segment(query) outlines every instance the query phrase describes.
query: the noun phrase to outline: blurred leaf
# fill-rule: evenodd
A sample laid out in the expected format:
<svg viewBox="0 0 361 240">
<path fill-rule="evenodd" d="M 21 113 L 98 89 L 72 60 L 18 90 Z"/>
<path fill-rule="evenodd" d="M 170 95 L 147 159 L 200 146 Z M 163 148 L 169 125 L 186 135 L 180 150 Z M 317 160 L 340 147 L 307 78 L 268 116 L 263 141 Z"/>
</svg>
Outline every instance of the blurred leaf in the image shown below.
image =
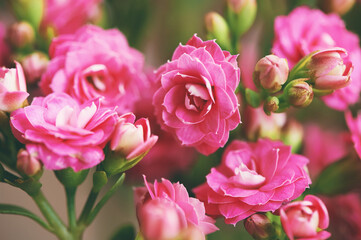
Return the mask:
<svg viewBox="0 0 361 240">
<path fill-rule="evenodd" d="M 131 225 L 127 225 L 120 227 L 110 239 L 111 240 L 134 240 L 136 235 L 134 227 Z"/>
</svg>

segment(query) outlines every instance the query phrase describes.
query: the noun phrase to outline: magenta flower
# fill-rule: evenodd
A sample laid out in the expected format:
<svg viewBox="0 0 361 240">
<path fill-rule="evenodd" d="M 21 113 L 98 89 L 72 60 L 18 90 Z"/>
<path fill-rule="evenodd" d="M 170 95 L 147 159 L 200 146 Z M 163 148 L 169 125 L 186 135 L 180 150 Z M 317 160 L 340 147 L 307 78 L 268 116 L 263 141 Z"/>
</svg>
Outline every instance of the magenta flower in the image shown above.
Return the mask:
<svg viewBox="0 0 361 240">
<path fill-rule="evenodd" d="M 303 201 L 296 201 L 283 206 L 280 210 L 281 223 L 285 231 L 290 240 L 298 239 L 299 240 L 320 240 L 327 239 L 332 235 L 328 232 L 322 230 L 327 228 L 329 224 L 329 217 L 327 209 L 323 202 L 318 198 L 312 195 L 307 195 Z"/>
<path fill-rule="evenodd" d="M 172 233 L 167 232 L 173 229 L 177 230 L 174 236 L 176 236 L 183 231 L 185 231 L 189 228 L 197 228 L 205 235 L 213 232 L 219 229 L 214 224 L 215 221 L 211 218 L 205 215 L 205 211 L 203 203 L 198 200 L 199 199 L 189 197 L 187 190 L 182 184 L 178 183 L 173 184 L 168 180 L 162 178 L 162 182 L 158 182 L 155 180 L 154 185 L 147 182 L 145 175 L 144 177 L 145 187 L 139 187 L 135 189 L 135 199 L 139 224 L 143 234 L 146 234 L 152 232 L 152 236 L 157 229 L 162 229 L 165 231 L 158 231 L 158 234 L 163 233 L 163 235 L 157 235 L 160 236 L 164 236 Z M 152 213 L 148 214 L 149 205 L 153 206 L 157 204 L 161 211 L 165 213 L 162 220 L 159 222 L 160 226 L 156 229 L 150 229 L 146 226 L 152 225 L 152 221 L 159 218 L 148 218 Z M 171 226 L 168 230 L 163 227 L 167 226 Z M 167 216 L 171 218 L 165 219 L 163 218 Z M 164 239 L 162 238 L 150 238 L 153 239 Z"/>
<path fill-rule="evenodd" d="M 221 49 L 214 41 L 203 41 L 195 35 L 188 42 L 185 46 L 179 45 L 173 55 L 172 60 L 159 68 L 158 73 L 159 79 L 161 86 L 154 96 L 153 101 L 158 119 L 163 128 L 173 133 L 180 140 L 183 145 L 195 147 L 201 153 L 207 155 L 216 151 L 219 147 L 223 147 L 227 141 L 229 136 L 229 131 L 235 129 L 240 122 L 240 117 L 237 99 L 234 92 L 239 83 L 240 71 L 237 66 L 236 57 Z"/>
<path fill-rule="evenodd" d="M 309 172 L 312 179 L 315 179 L 322 170 L 332 163 L 340 159 L 345 156 L 348 152 L 348 147 L 346 141 L 346 136 L 343 132 L 339 132 L 327 130 L 327 131 L 322 129 L 318 126 L 314 124 L 310 124 L 305 127 L 303 154 L 305 156 L 310 160 L 308 167 Z"/>
<path fill-rule="evenodd" d="M 103 104 L 109 107 L 117 106 L 117 113 L 124 113 L 132 111 L 134 103 L 140 98 L 140 91 L 147 88 L 147 79 L 143 73 L 143 57 L 141 53 L 129 46 L 125 37 L 122 33 L 115 29 L 105 30 L 95 26 L 87 25 L 78 30 L 74 35 L 63 35 L 54 39 L 50 47 L 50 55 L 51 59 L 46 72 L 41 79 L 40 86 L 45 94 L 52 92 L 65 92 L 82 103 L 98 97 L 104 97 Z"/>
<path fill-rule="evenodd" d="M 96 16 L 100 11 L 99 6 L 102 0 L 79 0 L 75 1 L 69 0 L 45 0 L 45 4 L 44 14 L 41 25 L 41 29 L 44 33 L 48 27 L 53 28 L 56 35 L 67 34 L 75 33 L 76 31 Z"/>
<path fill-rule="evenodd" d="M 354 147 L 359 157 L 361 158 L 361 113 L 360 111 L 355 119 L 354 119 L 350 111 L 346 111 L 348 112 L 345 112 L 345 118 L 349 129 L 351 134 L 352 141 L 354 145 Z"/>
<path fill-rule="evenodd" d="M 14 111 L 11 116 L 11 124 L 14 136 L 21 142 L 32 147 L 32 152 L 36 151 L 39 158 L 47 169 L 56 170 L 64 169 L 70 167 L 77 171 L 90 168 L 101 162 L 104 158 L 103 148 L 110 138 L 115 126 L 117 115 L 114 110 L 101 107 L 101 101 L 97 99 L 81 105 L 65 93 L 53 93 L 45 97 L 38 97 L 34 99 L 31 105 Z"/>
<path fill-rule="evenodd" d="M 15 110 L 24 106 L 26 100 L 29 95 L 27 91 L 26 83 L 23 70 L 19 63 L 15 62 L 16 66 L 16 69 L 9 69 L 4 67 L 0 68 L 0 111 L 5 111 L 10 112 Z"/>
<path fill-rule="evenodd" d="M 158 138 L 157 136 L 151 135 L 150 125 L 148 119 L 142 118 L 138 120 L 134 123 L 136 117 L 132 112 L 121 116 L 118 120 L 114 133 L 112 137 L 110 146 L 111 150 L 121 153 L 125 157 L 130 160 L 142 155 L 146 154 L 154 145 L 157 142 Z"/>
<path fill-rule="evenodd" d="M 206 176 L 207 182 L 193 190 L 198 198 L 205 203 L 206 210 L 207 214 L 215 216 L 224 216 L 226 224 L 235 224 L 253 214 L 259 212 L 275 211 L 284 203 L 299 197 L 310 184 L 310 180 L 305 168 L 308 161 L 305 157 L 291 153 L 291 148 L 278 141 L 273 141 L 266 139 L 261 139 L 254 143 L 249 143 L 236 140 L 231 143 L 225 150 L 220 166 L 211 169 L 211 172 Z"/>
<path fill-rule="evenodd" d="M 361 88 L 361 50 L 359 46 L 359 39 L 357 35 L 350 32 L 346 29 L 343 21 L 337 14 L 326 14 L 316 9 L 310 9 L 307 7 L 298 7 L 287 16 L 280 16 L 275 19 L 275 37 L 272 52 L 277 55 L 287 59 L 291 68 L 303 57 L 316 50 L 324 50 L 330 48 L 337 47 L 344 48 L 348 53 L 347 60 L 353 63 L 355 68 L 351 75 L 353 81 L 346 87 L 337 90 L 332 94 L 322 98 L 328 106 L 338 110 L 345 110 L 350 105 L 356 103 L 359 99 Z"/>
</svg>

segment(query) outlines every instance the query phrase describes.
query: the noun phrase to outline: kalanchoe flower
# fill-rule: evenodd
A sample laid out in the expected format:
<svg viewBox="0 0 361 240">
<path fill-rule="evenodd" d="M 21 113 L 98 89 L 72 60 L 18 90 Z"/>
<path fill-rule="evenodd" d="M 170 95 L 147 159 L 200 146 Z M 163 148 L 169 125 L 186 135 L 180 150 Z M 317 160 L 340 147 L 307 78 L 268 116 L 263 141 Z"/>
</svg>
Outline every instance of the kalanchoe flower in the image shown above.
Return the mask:
<svg viewBox="0 0 361 240">
<path fill-rule="evenodd" d="M 303 6 L 295 9 L 287 16 L 280 16 L 276 18 L 274 26 L 275 36 L 272 52 L 278 56 L 286 58 L 291 68 L 300 60 L 307 55 L 315 51 L 338 47 L 345 49 L 349 55 L 344 59 L 344 63 L 351 61 L 355 68 L 351 75 L 353 81 L 346 87 L 335 90 L 332 94 L 323 97 L 322 99 L 328 106 L 338 110 L 344 110 L 350 105 L 355 103 L 359 100 L 361 88 L 361 51 L 359 43 L 359 39 L 357 35 L 347 30 L 343 21 L 337 14 L 326 14 L 317 9 L 313 9 Z"/>
<path fill-rule="evenodd" d="M 333 90 L 345 87 L 349 84 L 351 74 L 353 67 L 351 62 L 344 62 L 347 55 L 347 53 L 344 49 L 338 48 L 333 48 L 320 51 L 318 51 L 312 55 L 307 67 L 309 69 L 310 79 L 316 89 L 325 90 Z"/>
<path fill-rule="evenodd" d="M 158 120 L 164 129 L 172 133 L 180 140 L 183 145 L 195 147 L 200 152 L 206 155 L 213 153 L 220 147 L 224 146 L 228 139 L 230 130 L 236 128 L 240 121 L 237 98 L 234 92 L 239 82 L 240 71 L 237 65 L 236 56 L 230 55 L 230 53 L 222 50 L 214 41 L 203 41 L 195 35 L 188 42 L 185 46 L 179 45 L 173 55 L 172 60 L 159 68 L 158 73 L 159 79 L 161 86 L 155 94 L 153 100 Z"/>
<path fill-rule="evenodd" d="M 69 34 L 74 33 L 80 28 L 94 18 L 98 14 L 99 10 L 99 6 L 102 0 L 79 0 L 75 1 L 69 0 L 46 0 L 44 5 L 45 7 L 40 29 L 45 35 L 48 30 L 48 28 L 52 28 L 56 35 Z"/>
<path fill-rule="evenodd" d="M 42 168 L 42 164 L 39 160 L 38 158 L 38 154 L 36 151 L 36 147 L 35 147 L 30 144 L 29 143 L 26 150 L 24 149 L 20 149 L 17 155 L 17 168 L 20 172 L 24 173 L 29 176 L 33 176 L 40 172 Z"/>
<path fill-rule="evenodd" d="M 287 81 L 289 70 L 288 64 L 286 58 L 281 58 L 275 55 L 269 55 L 264 57 L 257 62 L 253 76 L 255 84 L 263 88 L 271 93 L 277 92 L 277 91 L 281 90 L 283 84 Z"/>
<path fill-rule="evenodd" d="M 102 101 L 105 106 L 112 107 L 117 106 L 117 112 L 123 114 L 127 112 L 132 111 L 135 103 L 140 98 L 140 94 L 141 89 L 147 89 L 148 85 L 148 81 L 143 72 L 143 66 L 144 60 L 142 54 L 129 46 L 125 36 L 119 30 L 115 29 L 104 30 L 96 26 L 88 25 L 81 28 L 73 34 L 59 36 L 52 41 L 49 52 L 51 59 L 46 72 L 42 77 L 40 85 L 45 95 L 54 92 L 65 92 L 80 102 L 83 103 L 98 97 L 105 97 Z"/>
<path fill-rule="evenodd" d="M 323 202 L 318 198 L 312 195 L 307 195 L 303 201 L 296 201 L 283 206 L 280 210 L 281 223 L 286 233 L 290 240 L 296 240 L 294 239 L 305 240 L 320 240 L 327 239 L 332 235 L 328 232 L 322 230 L 327 228 L 329 224 L 329 217 L 327 209 Z"/>
<path fill-rule="evenodd" d="M 284 203 L 299 197 L 310 184 L 310 180 L 305 168 L 308 161 L 305 157 L 291 153 L 291 148 L 278 141 L 273 141 L 266 139 L 261 139 L 254 143 L 250 143 L 234 140 L 225 150 L 220 166 L 211 169 L 211 172 L 206 176 L 207 182 L 193 190 L 198 198 L 205 203 L 206 210 L 207 214 L 215 216 L 224 216 L 226 224 L 235 224 L 255 213 L 262 212 L 275 211 Z"/>
<path fill-rule="evenodd" d="M 100 99 L 96 99 L 88 102 L 81 105 L 67 94 L 63 93 L 53 93 L 43 97 L 38 97 L 33 100 L 30 106 L 14 111 L 11 116 L 11 126 L 15 137 L 21 142 L 35 149 L 31 152 L 36 152 L 39 158 L 47 169 L 56 170 L 64 169 L 70 167 L 77 171 L 90 168 L 100 163 L 104 158 L 103 148 L 108 141 L 114 129 L 117 115 L 114 109 L 102 108 Z"/>
<path fill-rule="evenodd" d="M 213 219 L 205 215 L 204 204 L 197 199 L 189 197 L 186 189 L 182 184 L 176 183 L 172 184 L 169 180 L 163 179 L 160 183 L 155 180 L 154 184 L 151 184 L 146 181 L 146 177 L 144 175 L 144 180 L 146 187 L 140 187 L 135 189 L 135 200 L 137 211 L 137 215 L 141 231 L 145 238 L 151 240 L 155 239 L 160 240 L 167 239 L 171 239 L 180 235 L 189 228 L 196 228 L 201 231 L 202 239 L 207 234 L 211 233 L 217 230 Z M 159 223 L 156 227 L 155 223 Z"/>
<path fill-rule="evenodd" d="M 158 137 L 151 134 L 150 126 L 148 119 L 142 118 L 138 120 L 134 123 L 135 119 L 135 115 L 133 113 L 129 113 L 121 116 L 118 120 L 114 133 L 112 137 L 110 146 L 112 150 L 121 154 L 127 159 L 133 159 L 148 152 L 154 145 L 157 141 Z"/>
<path fill-rule="evenodd" d="M 15 62 L 16 66 L 16 69 L 9 69 L 4 67 L 0 68 L 0 111 L 5 111 L 10 112 L 22 107 L 23 107 L 26 102 L 26 100 L 29 95 L 27 91 L 25 79 L 22 67 L 19 63 Z"/>
<path fill-rule="evenodd" d="M 346 111 L 348 112 L 345 112 L 345 118 L 349 129 L 351 133 L 351 136 L 354 147 L 359 157 L 361 158 L 361 112 L 358 113 L 356 118 L 354 119 L 350 111 Z"/>
</svg>

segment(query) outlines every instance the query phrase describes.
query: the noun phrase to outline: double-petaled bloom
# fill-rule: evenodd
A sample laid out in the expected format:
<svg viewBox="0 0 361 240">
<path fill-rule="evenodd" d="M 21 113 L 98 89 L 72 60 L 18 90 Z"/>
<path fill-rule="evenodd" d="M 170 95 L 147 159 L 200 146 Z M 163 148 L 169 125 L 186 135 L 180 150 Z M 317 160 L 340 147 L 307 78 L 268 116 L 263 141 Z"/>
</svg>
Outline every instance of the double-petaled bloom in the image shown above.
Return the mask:
<svg viewBox="0 0 361 240">
<path fill-rule="evenodd" d="M 183 145 L 195 147 L 198 151 L 206 155 L 210 154 L 226 144 L 229 136 L 229 131 L 237 127 L 240 122 L 240 117 L 235 90 L 238 85 L 240 76 L 240 71 L 237 65 L 236 57 L 227 52 L 222 50 L 214 41 L 203 41 L 194 35 L 185 46 L 179 45 L 173 55 L 172 60 L 160 67 L 157 73 L 161 86 L 155 94 L 153 101 L 158 119 L 164 129 L 173 133 L 180 141 Z"/>
</svg>

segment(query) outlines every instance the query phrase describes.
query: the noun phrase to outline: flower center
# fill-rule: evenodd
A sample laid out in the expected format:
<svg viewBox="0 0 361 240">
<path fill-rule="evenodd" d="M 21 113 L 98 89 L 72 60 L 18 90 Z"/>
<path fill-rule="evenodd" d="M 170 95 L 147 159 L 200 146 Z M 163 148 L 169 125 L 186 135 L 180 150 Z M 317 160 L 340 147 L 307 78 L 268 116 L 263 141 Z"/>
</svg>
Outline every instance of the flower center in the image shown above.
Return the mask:
<svg viewBox="0 0 361 240">
<path fill-rule="evenodd" d="M 191 110 L 199 112 L 203 110 L 205 106 L 210 99 L 210 97 L 208 93 L 206 88 L 204 86 L 197 84 L 186 84 L 185 87 L 187 91 L 186 90 L 185 101 L 185 105 L 188 110 Z M 207 106 L 210 107 L 210 106 L 211 105 Z"/>
<path fill-rule="evenodd" d="M 91 66 L 84 70 L 84 75 L 85 79 L 94 89 L 98 91 L 103 92 L 106 90 L 107 86 L 107 82 L 111 81 L 111 77 L 105 65 L 100 64 L 96 64 Z"/>
</svg>

